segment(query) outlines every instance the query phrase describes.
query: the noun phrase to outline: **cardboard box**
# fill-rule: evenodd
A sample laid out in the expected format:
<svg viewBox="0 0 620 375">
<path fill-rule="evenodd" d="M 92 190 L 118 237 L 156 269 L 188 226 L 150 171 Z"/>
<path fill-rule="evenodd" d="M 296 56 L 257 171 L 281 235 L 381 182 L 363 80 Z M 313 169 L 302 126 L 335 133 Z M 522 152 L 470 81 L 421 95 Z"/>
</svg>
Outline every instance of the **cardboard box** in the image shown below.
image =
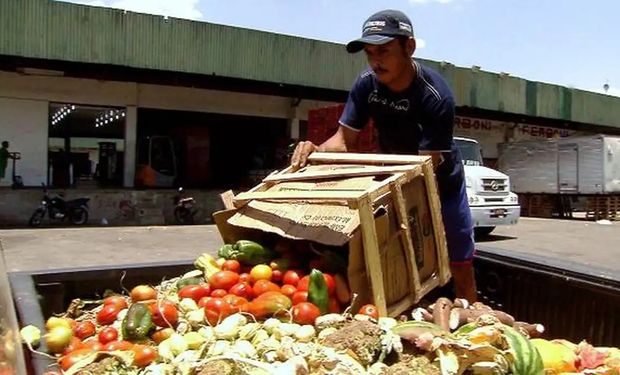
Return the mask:
<svg viewBox="0 0 620 375">
<path fill-rule="evenodd" d="M 282 237 L 292 241 L 310 241 L 314 244 L 336 248 L 348 253 L 348 279 L 351 290 L 358 295 L 354 309 L 366 303 L 375 303 L 382 314 L 396 316 L 417 302 L 431 290 L 448 282 L 450 277 L 448 258 L 437 190 L 430 157 L 362 154 L 316 153 L 309 158 L 310 165 L 296 172 L 287 169 L 268 176 L 262 183 L 248 192 L 238 194 L 233 200 L 235 207 L 214 214 L 214 219 L 225 243 L 233 243 L 240 239 L 251 239 L 274 247 Z"/>
</svg>

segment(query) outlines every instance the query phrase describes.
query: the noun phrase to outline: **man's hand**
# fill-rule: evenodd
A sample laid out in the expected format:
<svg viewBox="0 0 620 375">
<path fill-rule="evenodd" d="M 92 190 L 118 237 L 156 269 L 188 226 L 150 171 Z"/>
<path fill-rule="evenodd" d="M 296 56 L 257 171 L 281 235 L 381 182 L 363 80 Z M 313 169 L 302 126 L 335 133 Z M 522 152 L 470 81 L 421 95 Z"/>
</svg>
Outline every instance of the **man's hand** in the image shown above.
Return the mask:
<svg viewBox="0 0 620 375">
<path fill-rule="evenodd" d="M 300 141 L 297 145 L 294 151 L 293 155 L 291 159 L 291 165 L 294 170 L 298 170 L 306 165 L 308 156 L 313 152 L 318 151 L 320 148 L 313 143 L 309 141 Z"/>
</svg>

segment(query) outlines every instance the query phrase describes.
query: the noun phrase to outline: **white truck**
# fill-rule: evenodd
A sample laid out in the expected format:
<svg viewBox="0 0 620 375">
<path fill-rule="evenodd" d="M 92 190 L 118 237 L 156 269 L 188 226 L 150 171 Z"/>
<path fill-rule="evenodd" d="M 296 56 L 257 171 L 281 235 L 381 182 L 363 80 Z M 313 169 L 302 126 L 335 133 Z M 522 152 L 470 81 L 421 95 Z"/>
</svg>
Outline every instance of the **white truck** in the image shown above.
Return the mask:
<svg viewBox="0 0 620 375">
<path fill-rule="evenodd" d="M 484 166 L 480 146 L 477 141 L 468 138 L 454 137 L 455 141 L 460 150 L 463 160 L 468 199 L 474 225 L 475 235 L 479 237 L 490 234 L 497 225 L 512 225 L 518 222 L 520 215 L 520 208 L 517 195 L 510 191 L 509 177 L 505 174 Z"/>
</svg>

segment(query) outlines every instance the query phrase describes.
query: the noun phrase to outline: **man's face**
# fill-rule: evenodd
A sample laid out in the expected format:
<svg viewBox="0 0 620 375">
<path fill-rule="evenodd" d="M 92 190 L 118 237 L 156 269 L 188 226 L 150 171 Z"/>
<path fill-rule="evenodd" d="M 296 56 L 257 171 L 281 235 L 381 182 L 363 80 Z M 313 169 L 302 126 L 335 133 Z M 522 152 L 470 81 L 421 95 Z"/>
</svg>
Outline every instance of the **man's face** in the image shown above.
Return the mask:
<svg viewBox="0 0 620 375">
<path fill-rule="evenodd" d="M 397 39 L 382 45 L 373 45 L 367 44 L 364 48 L 367 58 L 369 64 L 375 73 L 380 82 L 387 85 L 399 79 L 411 63 L 410 57 L 413 52 L 413 40 L 409 41 L 404 48 Z"/>
</svg>

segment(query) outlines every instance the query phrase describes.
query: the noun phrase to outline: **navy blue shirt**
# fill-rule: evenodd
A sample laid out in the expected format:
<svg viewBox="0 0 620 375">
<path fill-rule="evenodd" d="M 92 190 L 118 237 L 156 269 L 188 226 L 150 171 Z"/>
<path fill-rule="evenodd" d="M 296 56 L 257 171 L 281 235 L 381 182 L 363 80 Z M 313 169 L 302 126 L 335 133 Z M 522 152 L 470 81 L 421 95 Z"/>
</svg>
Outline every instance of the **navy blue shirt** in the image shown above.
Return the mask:
<svg viewBox="0 0 620 375">
<path fill-rule="evenodd" d="M 417 154 L 421 151 L 443 151 L 444 161 L 435 169 L 441 198 L 458 193 L 464 181 L 464 174 L 461 155 L 453 139 L 454 112 L 455 102 L 450 89 L 439 73 L 414 61 L 416 76 L 409 87 L 402 92 L 395 93 L 379 82 L 374 72 L 370 69 L 363 72 L 355 81 L 340 119 L 340 125 L 359 131 L 372 119 L 378 132 L 380 149 L 383 153 L 400 154 Z"/>
</svg>

